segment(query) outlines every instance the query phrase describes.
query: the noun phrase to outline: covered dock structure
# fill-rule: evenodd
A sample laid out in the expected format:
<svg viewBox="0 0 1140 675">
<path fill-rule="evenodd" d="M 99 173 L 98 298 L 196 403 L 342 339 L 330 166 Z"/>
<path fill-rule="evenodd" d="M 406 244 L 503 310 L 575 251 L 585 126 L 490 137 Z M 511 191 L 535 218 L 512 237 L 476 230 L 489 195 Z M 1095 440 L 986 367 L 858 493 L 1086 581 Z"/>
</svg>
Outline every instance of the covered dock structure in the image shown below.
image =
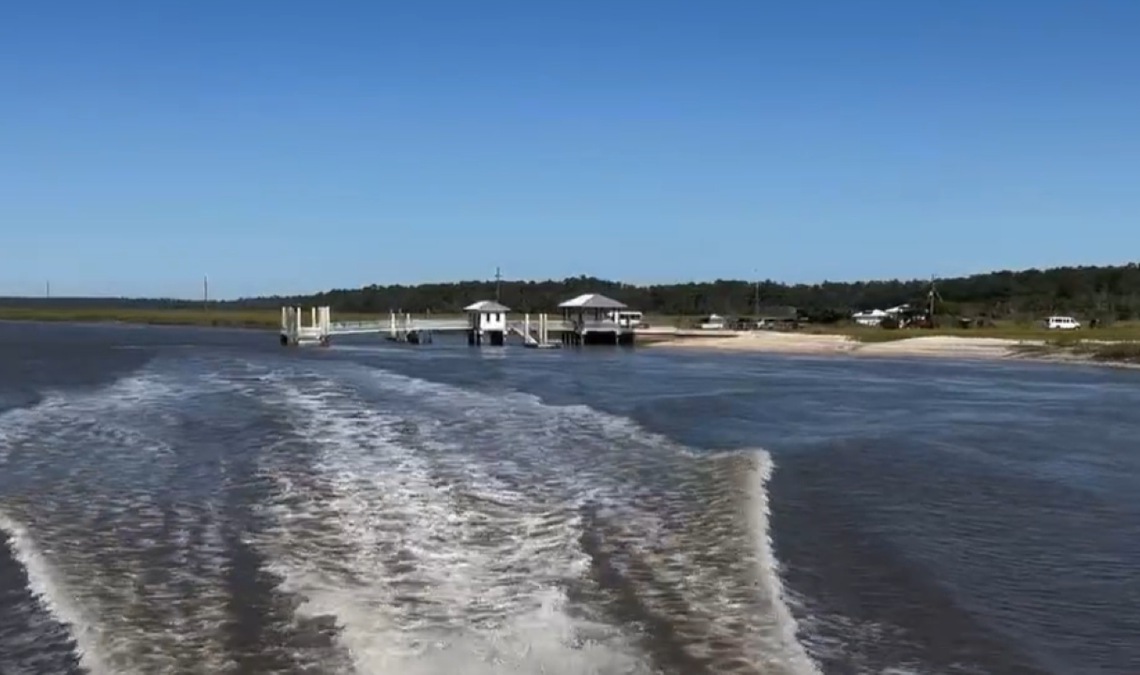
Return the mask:
<svg viewBox="0 0 1140 675">
<path fill-rule="evenodd" d="M 566 330 L 562 334 L 563 343 L 570 345 L 612 344 L 630 346 L 634 343 L 635 327 L 628 322 L 620 320 L 622 311 L 627 309 L 627 304 L 597 293 L 586 293 L 561 303 L 559 307 Z"/>
<path fill-rule="evenodd" d="M 484 300 L 472 304 L 464 308 L 468 316 L 468 344 L 473 345 L 481 345 L 485 343 L 495 346 L 503 346 L 508 330 L 507 314 L 511 309 L 493 300 Z"/>
</svg>

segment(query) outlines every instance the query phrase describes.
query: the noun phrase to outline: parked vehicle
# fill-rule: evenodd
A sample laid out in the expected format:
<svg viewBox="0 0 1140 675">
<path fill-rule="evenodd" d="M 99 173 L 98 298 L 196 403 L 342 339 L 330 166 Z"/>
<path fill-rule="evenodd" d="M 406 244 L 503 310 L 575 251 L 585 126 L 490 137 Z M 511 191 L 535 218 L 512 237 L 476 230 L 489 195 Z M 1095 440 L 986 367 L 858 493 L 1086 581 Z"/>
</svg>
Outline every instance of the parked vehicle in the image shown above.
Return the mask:
<svg viewBox="0 0 1140 675">
<path fill-rule="evenodd" d="M 625 310 L 615 310 L 607 313 L 607 318 L 620 326 L 628 328 L 642 328 L 649 326 L 643 322 L 643 313 L 639 311 Z"/>
<path fill-rule="evenodd" d="M 1044 321 L 1046 329 L 1055 330 L 1072 330 L 1081 328 L 1081 323 L 1073 318 L 1068 316 L 1050 316 Z"/>
<path fill-rule="evenodd" d="M 716 314 L 712 314 L 702 318 L 697 323 L 697 328 L 704 330 L 722 330 L 727 327 L 728 321 L 725 317 Z"/>
</svg>

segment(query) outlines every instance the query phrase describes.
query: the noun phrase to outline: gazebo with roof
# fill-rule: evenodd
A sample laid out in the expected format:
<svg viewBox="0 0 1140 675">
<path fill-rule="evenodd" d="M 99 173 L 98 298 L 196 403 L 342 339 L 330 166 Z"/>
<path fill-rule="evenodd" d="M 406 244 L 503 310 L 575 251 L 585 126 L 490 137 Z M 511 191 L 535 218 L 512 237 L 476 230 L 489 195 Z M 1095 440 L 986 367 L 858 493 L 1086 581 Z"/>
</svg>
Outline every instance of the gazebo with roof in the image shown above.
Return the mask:
<svg viewBox="0 0 1140 675">
<path fill-rule="evenodd" d="M 572 327 L 572 332 L 563 333 L 563 341 L 575 344 L 618 344 L 625 345 L 633 343 L 634 329 L 630 326 L 621 324 L 617 319 L 617 313 L 627 308 L 627 304 L 597 293 L 586 293 L 561 303 L 558 308 L 562 311 L 563 320 Z"/>
</svg>

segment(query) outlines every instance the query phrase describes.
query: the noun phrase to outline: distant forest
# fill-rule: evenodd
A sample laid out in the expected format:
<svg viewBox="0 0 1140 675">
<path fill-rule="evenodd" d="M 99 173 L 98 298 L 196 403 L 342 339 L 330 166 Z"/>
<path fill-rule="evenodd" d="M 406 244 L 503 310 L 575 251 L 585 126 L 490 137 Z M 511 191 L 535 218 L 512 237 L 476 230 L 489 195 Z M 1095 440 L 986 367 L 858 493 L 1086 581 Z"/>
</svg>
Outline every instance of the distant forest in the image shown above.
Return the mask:
<svg viewBox="0 0 1140 675">
<path fill-rule="evenodd" d="M 758 284 L 748 281 L 718 280 L 710 282 L 639 286 L 587 277 L 578 277 L 555 281 L 501 281 L 499 299 L 514 310 L 535 312 L 554 309 L 559 302 L 583 293 L 598 292 L 619 300 L 648 314 L 692 316 L 713 313 L 740 316 L 779 313 L 793 307 L 800 316 L 820 323 L 844 319 L 855 311 L 911 303 L 924 304 L 931 288 L 931 280 L 850 282 L 788 285 L 769 280 Z M 1055 312 L 1108 321 L 1140 319 L 1140 267 L 1131 263 L 1122 266 L 1053 268 L 1046 270 L 1004 271 L 937 280 L 937 314 L 1002 319 L 1029 319 Z M 462 281 L 411 286 L 396 285 L 332 290 L 305 297 L 264 297 L 214 303 L 210 306 L 242 308 L 274 308 L 283 304 L 330 305 L 335 311 L 388 313 L 391 309 L 410 312 L 455 313 L 474 301 L 496 297 L 496 281 Z M 0 299 L 6 305 L 177 307 L 201 306 L 201 302 L 145 299 Z"/>
</svg>

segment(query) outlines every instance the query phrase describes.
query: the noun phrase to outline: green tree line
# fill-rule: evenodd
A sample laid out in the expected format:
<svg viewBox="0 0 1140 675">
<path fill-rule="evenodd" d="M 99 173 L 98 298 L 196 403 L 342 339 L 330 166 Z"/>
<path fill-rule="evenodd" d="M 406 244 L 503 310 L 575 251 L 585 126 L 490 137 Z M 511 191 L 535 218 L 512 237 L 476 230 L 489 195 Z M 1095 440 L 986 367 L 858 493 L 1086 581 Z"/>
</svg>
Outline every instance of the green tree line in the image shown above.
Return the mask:
<svg viewBox="0 0 1140 675">
<path fill-rule="evenodd" d="M 496 298 L 516 311 L 549 311 L 562 301 L 583 293 L 595 292 L 610 296 L 648 314 L 692 316 L 711 313 L 746 315 L 772 313 L 791 307 L 803 317 L 819 322 L 839 320 L 859 310 L 926 302 L 931 286 L 930 280 L 837 282 L 810 284 L 785 284 L 770 280 L 759 282 L 731 280 L 640 286 L 583 276 L 559 280 L 537 281 L 480 280 L 414 285 L 372 285 L 355 289 L 335 289 L 307 296 L 250 298 L 209 304 L 237 308 L 271 308 L 285 304 L 328 305 L 340 312 L 384 313 L 395 310 L 417 313 L 455 313 L 474 301 Z M 936 280 L 938 314 L 984 316 L 996 319 L 1029 319 L 1055 312 L 1105 320 L 1128 320 L 1140 317 L 1140 269 L 1135 262 L 1118 266 L 1063 267 L 1043 270 L 1005 271 Z M 68 298 L 49 299 L 11 298 L 0 303 L 21 305 L 124 306 L 156 308 L 201 306 L 200 302 L 171 300 Z"/>
</svg>

